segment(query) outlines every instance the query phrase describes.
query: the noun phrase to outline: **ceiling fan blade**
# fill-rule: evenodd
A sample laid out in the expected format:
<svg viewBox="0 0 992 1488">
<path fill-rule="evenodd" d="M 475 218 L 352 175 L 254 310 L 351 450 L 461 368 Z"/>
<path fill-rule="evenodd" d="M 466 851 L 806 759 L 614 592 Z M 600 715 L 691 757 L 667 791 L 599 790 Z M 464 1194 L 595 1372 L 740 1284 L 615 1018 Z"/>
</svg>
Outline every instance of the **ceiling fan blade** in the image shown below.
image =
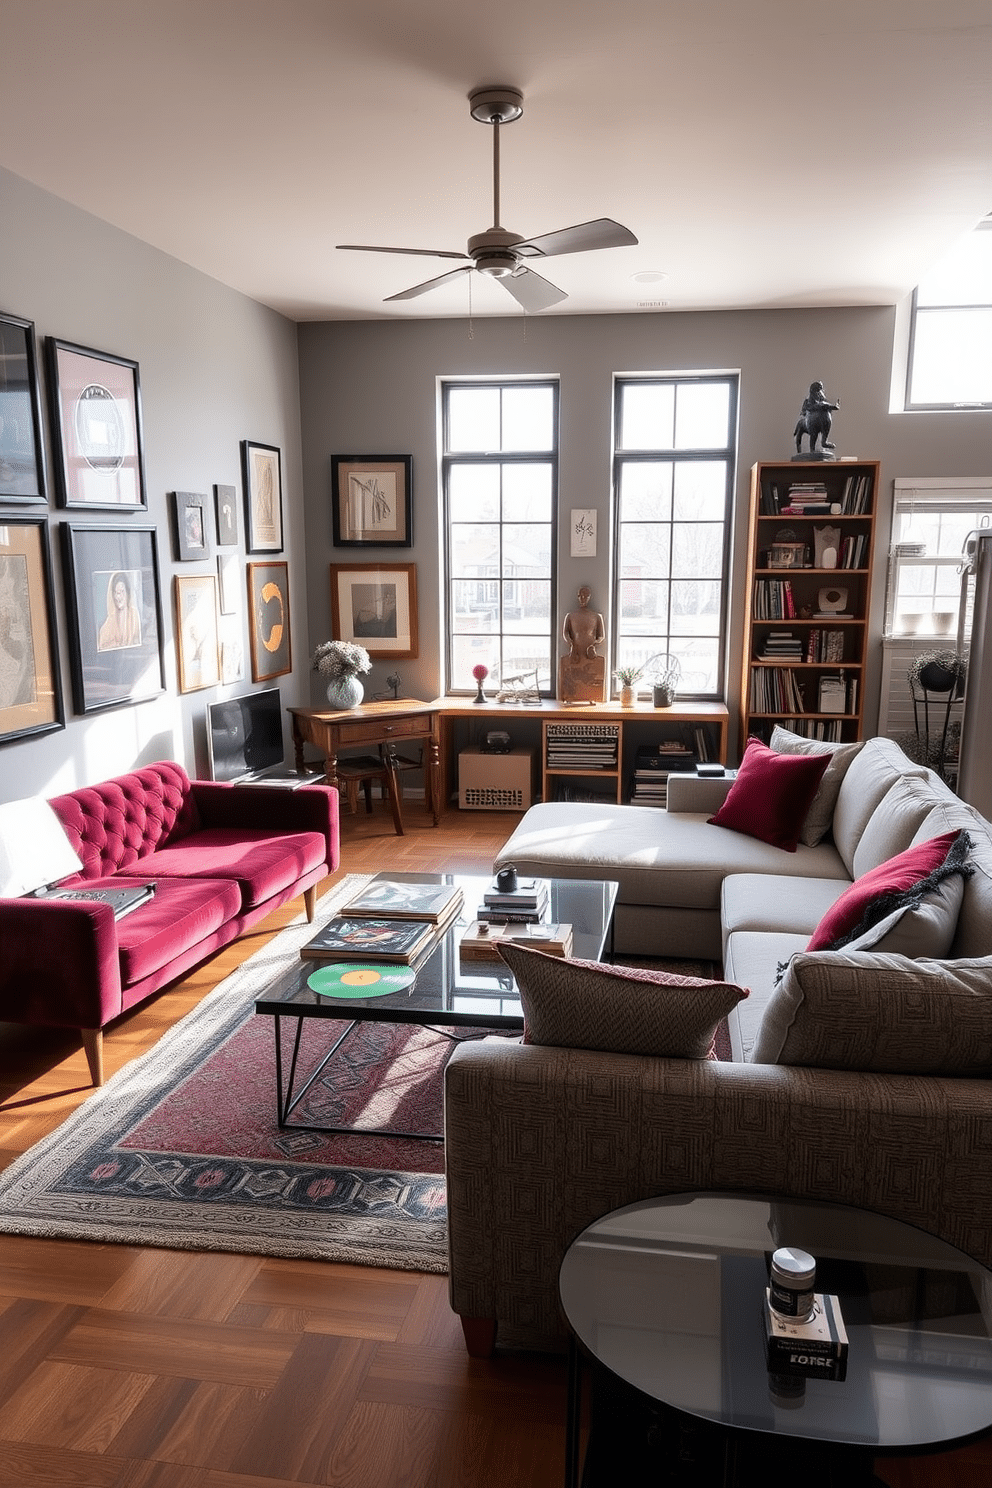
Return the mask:
<svg viewBox="0 0 992 1488">
<path fill-rule="evenodd" d="M 527 311 L 538 311 L 546 309 L 568 298 L 567 294 L 533 271 L 521 266 L 515 273 L 498 281 L 518 302 Z"/>
<path fill-rule="evenodd" d="M 385 302 L 407 300 L 418 297 L 449 281 L 453 280 L 467 273 L 474 272 L 473 265 L 465 265 L 399 293 L 386 297 Z"/>
<path fill-rule="evenodd" d="M 344 245 L 335 245 L 338 250 L 373 252 L 451 258 L 464 260 L 468 258 L 467 254 L 463 252 L 443 250 L 427 250 L 416 248 L 401 248 L 367 245 L 342 244 Z"/>
<path fill-rule="evenodd" d="M 637 244 L 638 240 L 631 231 L 608 217 L 595 220 L 530 239 L 514 245 L 514 252 L 522 256 L 549 256 Z"/>
</svg>

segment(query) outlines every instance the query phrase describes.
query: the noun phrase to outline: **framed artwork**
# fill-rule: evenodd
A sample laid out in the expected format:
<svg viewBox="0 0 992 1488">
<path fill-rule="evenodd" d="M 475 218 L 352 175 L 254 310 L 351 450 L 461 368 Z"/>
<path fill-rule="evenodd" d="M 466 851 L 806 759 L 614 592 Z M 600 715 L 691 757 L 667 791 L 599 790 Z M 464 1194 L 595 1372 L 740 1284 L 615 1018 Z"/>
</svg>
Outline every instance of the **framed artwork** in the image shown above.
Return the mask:
<svg viewBox="0 0 992 1488">
<path fill-rule="evenodd" d="M 242 440 L 241 446 L 246 515 L 247 548 L 249 552 L 280 552 L 283 548 L 282 497 L 281 480 L 281 453 L 278 448 Z"/>
<path fill-rule="evenodd" d="M 208 525 L 208 497 L 194 492 L 171 492 L 177 561 L 192 561 L 209 558 L 212 553 Z"/>
<path fill-rule="evenodd" d="M 233 622 L 229 619 L 222 618 L 221 623 L 220 647 L 221 663 L 221 682 L 226 685 L 240 681 L 244 678 L 243 652 L 243 642 L 240 629 L 235 629 Z"/>
<path fill-rule="evenodd" d="M 334 544 L 338 546 L 360 546 L 381 545 L 412 547 L 412 456 L 332 456 L 332 507 Z"/>
<path fill-rule="evenodd" d="M 51 338 L 47 340 L 50 391 L 57 462 L 59 500 L 64 507 L 110 508 L 133 511 L 147 508 L 143 458 L 138 362 Z"/>
<path fill-rule="evenodd" d="M 175 609 L 179 684 L 180 692 L 185 693 L 216 685 L 220 682 L 220 661 L 217 604 L 217 581 L 213 575 L 175 576 Z"/>
<path fill-rule="evenodd" d="M 597 550 L 597 511 L 593 509 L 570 509 L 570 557 L 595 557 Z"/>
<path fill-rule="evenodd" d="M 214 484 L 214 489 L 217 546 L 229 546 L 238 544 L 237 494 L 235 486 Z"/>
<path fill-rule="evenodd" d="M 217 559 L 218 575 L 219 607 L 221 615 L 231 615 L 239 612 L 240 555 L 236 554 L 219 554 Z"/>
<path fill-rule="evenodd" d="M 248 563 L 247 568 L 247 581 L 249 612 L 249 632 L 252 681 L 262 681 L 290 672 L 292 667 L 288 581 L 288 564 L 282 561 L 264 563 Z"/>
<path fill-rule="evenodd" d="M 61 526 L 64 573 L 72 635 L 72 676 L 76 710 L 85 714 L 116 705 L 146 700 L 165 691 L 157 538 L 155 528 L 113 528 L 79 527 L 64 522 Z"/>
<path fill-rule="evenodd" d="M 33 322 L 0 312 L 0 501 L 9 504 L 47 501 L 40 395 L 37 371 L 36 345 Z"/>
<path fill-rule="evenodd" d="M 330 566 L 332 623 L 334 638 L 360 643 L 374 659 L 407 659 L 419 656 L 415 564 L 400 564 L 389 567 L 372 564 L 343 564 Z"/>
<path fill-rule="evenodd" d="M 0 744 L 65 727 L 56 635 L 53 584 L 47 518 L 6 517 L 0 520 Z"/>
</svg>

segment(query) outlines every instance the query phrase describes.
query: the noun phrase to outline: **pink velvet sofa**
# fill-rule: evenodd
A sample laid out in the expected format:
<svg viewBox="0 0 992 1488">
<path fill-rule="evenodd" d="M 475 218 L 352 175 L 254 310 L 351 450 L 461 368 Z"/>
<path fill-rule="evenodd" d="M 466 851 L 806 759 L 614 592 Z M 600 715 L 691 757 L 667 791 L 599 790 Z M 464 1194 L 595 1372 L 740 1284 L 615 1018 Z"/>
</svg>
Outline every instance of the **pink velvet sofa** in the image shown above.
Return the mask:
<svg viewBox="0 0 992 1488">
<path fill-rule="evenodd" d="M 80 1028 L 94 1085 L 102 1084 L 102 1031 L 107 1024 L 192 968 L 285 902 L 303 893 L 308 919 L 313 919 L 317 884 L 339 864 L 338 794 L 324 786 L 305 786 L 294 791 L 192 780 L 178 763 L 160 762 L 50 801 L 84 867 L 64 884 L 157 884 L 153 897 L 118 920 L 108 904 L 22 898 L 0 899 L 0 1021 Z"/>
</svg>

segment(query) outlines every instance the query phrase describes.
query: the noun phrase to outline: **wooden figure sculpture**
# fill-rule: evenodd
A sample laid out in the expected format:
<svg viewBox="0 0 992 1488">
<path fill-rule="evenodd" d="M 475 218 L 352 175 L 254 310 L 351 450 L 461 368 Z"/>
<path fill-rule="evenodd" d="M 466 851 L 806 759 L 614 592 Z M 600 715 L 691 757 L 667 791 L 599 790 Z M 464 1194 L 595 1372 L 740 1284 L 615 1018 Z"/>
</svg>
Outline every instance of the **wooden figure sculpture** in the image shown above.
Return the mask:
<svg viewBox="0 0 992 1488">
<path fill-rule="evenodd" d="M 578 590 L 579 609 L 568 612 L 563 623 L 563 637 L 571 649 L 559 660 L 558 699 L 565 703 L 593 703 L 606 701 L 606 661 L 595 649 L 606 640 L 603 616 L 588 608 L 591 592 L 587 585 Z"/>
</svg>

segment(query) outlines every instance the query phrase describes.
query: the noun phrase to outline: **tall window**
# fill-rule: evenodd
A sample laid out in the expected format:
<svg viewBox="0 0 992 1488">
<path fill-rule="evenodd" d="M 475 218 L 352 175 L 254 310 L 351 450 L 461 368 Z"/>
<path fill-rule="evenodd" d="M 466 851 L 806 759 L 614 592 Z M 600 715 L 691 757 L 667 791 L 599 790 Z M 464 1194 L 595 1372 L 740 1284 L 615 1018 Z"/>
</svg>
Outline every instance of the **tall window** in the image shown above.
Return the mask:
<svg viewBox="0 0 992 1488">
<path fill-rule="evenodd" d="M 957 634 L 962 593 L 961 559 L 969 533 L 992 525 L 992 482 L 980 478 L 895 480 L 886 613 L 886 634 L 891 637 L 918 636 L 941 639 L 944 648 L 954 643 Z"/>
<path fill-rule="evenodd" d="M 907 398 L 907 409 L 992 407 L 992 217 L 963 239 L 929 271 L 916 290 L 914 300 Z"/>
<path fill-rule="evenodd" d="M 555 382 L 444 383 L 442 395 L 447 607 L 447 679 L 449 692 L 474 690 L 473 667 L 483 664 L 489 671 L 489 685 L 506 685 L 515 677 L 545 693 L 553 693 L 552 632 L 558 444 L 558 390 Z"/>
<path fill-rule="evenodd" d="M 616 448 L 615 461 L 616 525 L 613 666 L 642 665 L 657 654 L 675 656 L 681 669 L 680 693 L 700 698 L 722 697 L 731 505 L 735 465 L 738 385 L 736 375 L 620 379 L 616 383 Z"/>
</svg>

